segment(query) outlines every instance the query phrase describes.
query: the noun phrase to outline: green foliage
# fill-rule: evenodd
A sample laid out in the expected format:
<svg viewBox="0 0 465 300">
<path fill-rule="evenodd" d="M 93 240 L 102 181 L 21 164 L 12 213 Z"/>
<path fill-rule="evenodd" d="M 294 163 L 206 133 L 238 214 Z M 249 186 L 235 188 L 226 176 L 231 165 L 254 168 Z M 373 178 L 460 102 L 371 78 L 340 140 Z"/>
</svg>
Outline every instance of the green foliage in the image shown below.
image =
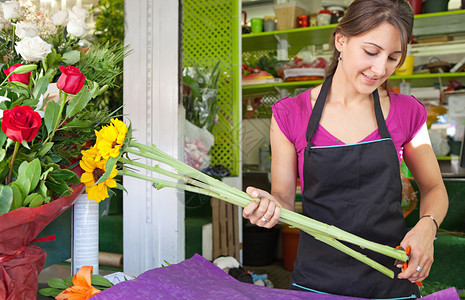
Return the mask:
<svg viewBox="0 0 465 300">
<path fill-rule="evenodd" d="M 190 122 L 200 128 L 206 127 L 208 131 L 212 132 L 213 127 L 217 120 L 218 107 L 217 98 L 217 90 L 220 73 L 220 60 L 209 70 L 204 70 L 197 65 L 194 67 L 186 70 L 183 79 L 183 84 L 188 87 L 187 92 L 183 97 L 183 103 L 186 113 L 185 118 Z"/>
<path fill-rule="evenodd" d="M 73 286 L 72 277 L 70 276 L 62 279 L 60 278 L 55 278 L 48 281 L 48 288 L 43 288 L 38 291 L 41 295 L 49 297 L 55 297 L 69 287 Z M 113 286 L 111 282 L 102 276 L 100 275 L 91 275 L 91 285 L 100 290 L 104 290 Z"/>
<path fill-rule="evenodd" d="M 436 292 L 450 288 L 452 286 L 438 282 L 431 281 L 425 280 L 426 281 L 422 281 L 423 285 L 420 289 L 420 293 L 421 297 L 424 297 L 428 295 L 432 294 Z M 465 300 L 465 293 L 462 292 L 459 296 L 460 299 Z"/>
<path fill-rule="evenodd" d="M 104 43 L 124 45 L 124 0 L 100 0 L 94 10 L 100 12 L 96 19 L 94 35 L 95 35 L 99 43 Z M 117 111 L 118 115 L 122 115 L 123 93 L 123 75 L 121 74 L 115 77 L 114 85 L 94 101 L 99 109 L 106 108 L 111 111 Z M 123 67 L 123 62 L 122 61 L 117 65 L 122 69 Z"/>
<path fill-rule="evenodd" d="M 100 83 L 102 86 L 107 85 L 114 87 L 116 77 L 122 75 L 123 69 L 122 63 L 125 57 L 131 53 L 128 50 L 128 46 L 123 46 L 119 43 L 110 44 L 108 41 L 102 44 L 97 44 L 85 52 L 81 54 L 81 59 L 76 65 L 85 75 L 88 80 Z"/>
</svg>

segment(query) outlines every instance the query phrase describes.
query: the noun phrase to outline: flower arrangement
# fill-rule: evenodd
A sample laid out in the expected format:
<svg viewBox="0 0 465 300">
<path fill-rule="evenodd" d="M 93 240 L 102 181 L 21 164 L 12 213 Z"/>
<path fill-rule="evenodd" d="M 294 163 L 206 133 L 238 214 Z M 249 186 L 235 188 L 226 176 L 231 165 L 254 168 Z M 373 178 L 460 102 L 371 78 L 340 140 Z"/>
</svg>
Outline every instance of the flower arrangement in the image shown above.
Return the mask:
<svg viewBox="0 0 465 300">
<path fill-rule="evenodd" d="M 198 66 L 184 69 L 183 82 L 184 86 L 183 105 L 185 109 L 185 130 L 184 153 L 185 160 L 187 164 L 199 170 L 203 170 L 209 167 L 211 158 L 209 154 L 210 150 L 214 143 L 213 129 L 218 120 L 218 91 L 217 91 L 220 74 L 220 61 L 218 60 L 208 73 Z"/>
<path fill-rule="evenodd" d="M 201 172 L 194 168 L 170 156 L 159 149 L 155 145 L 149 146 L 141 144 L 133 140 L 131 127 L 127 127 L 125 123 L 119 120 L 112 119 L 111 124 L 102 127 L 101 131 L 96 131 L 96 143 L 87 150 L 82 151 L 83 156 L 80 164 L 85 172 L 81 177 L 81 181 L 86 185 L 86 189 L 89 195 L 89 200 L 101 201 L 107 197 L 107 189 L 118 186 L 114 179 L 117 174 L 136 178 L 151 182 L 155 188 L 160 189 L 166 187 L 176 188 L 217 198 L 244 207 L 252 201 L 258 201 L 245 193 Z M 337 228 L 288 210 L 282 209 L 280 221 L 296 227 L 306 232 L 321 241 L 367 264 L 393 279 L 394 272 L 386 267 L 345 245 L 339 241 L 348 242 L 359 246 L 388 256 L 404 262 L 408 259 L 406 252 L 402 250 L 371 242 Z M 129 156 L 145 158 L 173 168 L 175 173 L 158 165 L 153 166 L 144 164 L 129 158 Z M 166 179 L 155 178 L 140 174 L 132 170 L 135 167 L 140 168 L 163 175 Z"/>
<path fill-rule="evenodd" d="M 109 122 L 112 115 L 109 111 L 95 108 L 92 101 L 115 83 L 115 79 L 122 71 L 121 62 L 129 53 L 128 48 L 118 43 L 93 45 L 88 49 L 80 48 L 80 43 L 88 30 L 84 22 L 87 11 L 76 7 L 68 11 L 61 11 L 50 17 L 46 14 L 30 13 L 34 8 L 25 9 L 16 1 L 7 1 L 0 4 L 4 14 L 0 21 L 1 28 L 0 37 L 0 110 L 1 127 L 0 136 L 0 294 L 15 297 L 35 298 L 37 291 L 37 276 L 44 264 L 46 254 L 37 246 L 29 245 L 48 224 L 71 205 L 83 190 L 79 177 L 83 172 L 78 165 L 81 150 L 94 139 L 94 130 Z M 15 288 L 6 290 L 6 282 L 14 282 Z M 57 91 L 51 91 L 51 84 Z"/>
</svg>

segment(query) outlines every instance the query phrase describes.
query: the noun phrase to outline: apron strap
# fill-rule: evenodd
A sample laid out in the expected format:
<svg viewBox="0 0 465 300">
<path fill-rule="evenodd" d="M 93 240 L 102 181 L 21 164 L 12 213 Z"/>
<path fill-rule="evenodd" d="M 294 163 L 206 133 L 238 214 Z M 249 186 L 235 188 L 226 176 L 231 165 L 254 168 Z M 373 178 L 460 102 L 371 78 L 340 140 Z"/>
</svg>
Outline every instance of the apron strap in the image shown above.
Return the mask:
<svg viewBox="0 0 465 300">
<path fill-rule="evenodd" d="M 377 89 L 373 91 L 374 105 L 374 109 L 379 132 L 382 139 L 387 138 L 391 138 L 390 134 L 387 128 L 385 121 L 380 104 L 380 103 L 378 91 Z"/>
<path fill-rule="evenodd" d="M 306 137 L 308 145 L 308 149 L 314 145 L 311 140 L 319 125 L 326 99 L 332 82 L 333 76 L 330 76 L 324 81 L 321 89 L 310 117 L 307 128 Z M 380 104 L 379 95 L 377 89 L 373 91 L 374 107 L 375 115 L 378 127 L 378 130 L 382 139 L 387 138 L 391 138 L 385 122 L 384 118 Z"/>
<path fill-rule="evenodd" d="M 325 102 L 332 82 L 333 77 L 332 75 L 326 79 L 323 83 L 322 87 L 316 101 L 315 105 L 312 110 L 312 111 L 307 128 L 306 137 L 309 149 L 313 145 L 311 140 L 313 136 L 319 125 L 319 121 L 320 121 Z"/>
</svg>

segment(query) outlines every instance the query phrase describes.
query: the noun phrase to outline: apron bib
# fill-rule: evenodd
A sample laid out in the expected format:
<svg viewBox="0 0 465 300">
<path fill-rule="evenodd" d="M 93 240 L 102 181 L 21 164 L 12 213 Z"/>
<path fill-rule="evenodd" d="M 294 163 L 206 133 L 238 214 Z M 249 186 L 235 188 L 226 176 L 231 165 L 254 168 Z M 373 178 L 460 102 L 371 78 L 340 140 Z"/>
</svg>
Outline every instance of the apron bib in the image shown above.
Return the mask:
<svg viewBox="0 0 465 300">
<path fill-rule="evenodd" d="M 304 157 L 304 189 L 302 193 L 304 215 L 340 228 L 368 240 L 393 247 L 398 246 L 407 231 L 401 205 L 402 189 L 397 153 L 385 123 L 380 104 L 377 89 L 373 92 L 375 116 L 381 137 L 379 140 L 345 145 L 318 147 L 312 146 L 312 137 L 318 126 L 329 89 L 332 81 L 332 76 L 324 82 L 309 121 L 307 129 L 307 144 Z M 316 291 L 333 294 L 367 298 L 407 298 L 419 296 L 418 286 L 410 281 L 397 279 L 397 275 L 400 271 L 394 264 L 394 259 L 350 244 L 348 246 L 364 254 L 394 271 L 395 277 L 391 279 L 378 271 L 301 231 L 292 280 L 292 288 Z"/>
</svg>

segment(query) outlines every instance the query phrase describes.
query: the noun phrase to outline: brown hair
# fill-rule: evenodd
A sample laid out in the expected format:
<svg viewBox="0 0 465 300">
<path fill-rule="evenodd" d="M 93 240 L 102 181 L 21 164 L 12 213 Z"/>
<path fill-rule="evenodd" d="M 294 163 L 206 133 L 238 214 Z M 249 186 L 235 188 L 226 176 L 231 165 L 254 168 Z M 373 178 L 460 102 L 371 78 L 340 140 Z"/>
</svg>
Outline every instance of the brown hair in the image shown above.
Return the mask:
<svg viewBox="0 0 465 300">
<path fill-rule="evenodd" d="M 374 28 L 384 22 L 387 22 L 397 28 L 401 36 L 401 48 L 402 54 L 399 63 L 399 67 L 404 62 L 407 52 L 407 46 L 411 38 L 414 19 L 413 12 L 411 7 L 407 0 L 354 0 L 347 10 L 340 22 L 333 32 L 331 40 L 331 45 L 334 49 L 332 60 L 326 71 L 325 78 L 334 74 L 337 66 L 340 53 L 334 45 L 336 33 L 340 33 L 348 38 L 362 34 Z"/>
</svg>

